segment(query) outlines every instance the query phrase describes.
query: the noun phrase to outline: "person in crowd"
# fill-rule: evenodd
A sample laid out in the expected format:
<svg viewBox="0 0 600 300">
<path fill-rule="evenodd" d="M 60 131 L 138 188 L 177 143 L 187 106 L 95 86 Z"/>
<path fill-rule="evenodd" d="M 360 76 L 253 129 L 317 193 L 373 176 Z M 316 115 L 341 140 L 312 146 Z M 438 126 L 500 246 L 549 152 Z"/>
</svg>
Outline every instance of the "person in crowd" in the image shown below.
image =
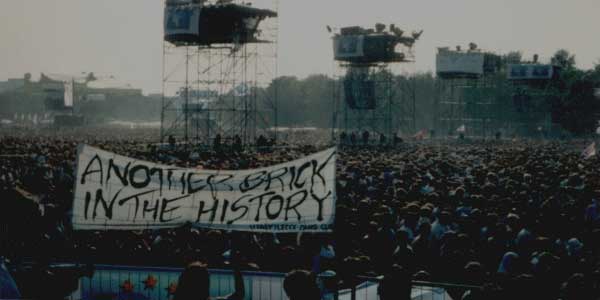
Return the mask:
<svg viewBox="0 0 600 300">
<path fill-rule="evenodd" d="M 321 300 L 336 300 L 336 293 L 339 288 L 339 280 L 335 271 L 329 270 L 323 272 L 319 273 L 318 278 L 318 282 L 319 288 L 321 292 Z"/>
<path fill-rule="evenodd" d="M 4 259 L 0 256 L 0 299 L 18 299 L 22 297 L 17 286 L 14 280 L 11 275 L 6 268 L 4 263 Z"/>
<path fill-rule="evenodd" d="M 347 137 L 348 139 L 346 132 L 344 131 L 343 130 L 340 134 L 340 145 L 344 146 L 347 145 Z"/>
<path fill-rule="evenodd" d="M 400 145 L 404 142 L 401 136 L 397 134 L 395 136 L 394 134 L 393 145 L 396 146 Z"/>
<path fill-rule="evenodd" d="M 257 151 L 260 153 L 265 153 L 267 150 L 268 145 L 268 141 L 266 137 L 263 135 L 261 135 L 257 138 L 256 143 Z"/>
<path fill-rule="evenodd" d="M 78 289 L 81 277 L 86 277 L 91 278 L 94 273 L 94 269 L 92 265 L 83 266 L 66 264 L 64 265 L 52 265 L 45 263 L 37 263 L 26 267 L 22 266 L 11 270 L 15 280 L 16 284 L 20 289 L 11 291 L 10 285 L 5 291 L 14 294 L 15 292 L 25 299 L 67 299 Z M 14 299 L 1 297 L 0 299 Z M 1 295 L 3 290 L 0 290 Z"/>
<path fill-rule="evenodd" d="M 385 146 L 387 142 L 387 139 L 384 133 L 380 133 L 379 140 L 379 145 L 381 146 Z"/>
<path fill-rule="evenodd" d="M 368 130 L 364 130 L 362 134 L 362 141 L 364 146 L 368 146 L 369 145 L 370 137 L 370 132 Z"/>
<path fill-rule="evenodd" d="M 589 284 L 586 280 L 585 276 L 580 273 L 576 273 L 571 276 L 563 283 L 562 288 L 563 300 L 567 300 L 584 299 L 591 296 L 592 291 L 589 288 Z"/>
<path fill-rule="evenodd" d="M 336 219 L 333 233 L 320 238 L 319 244 L 297 238 L 292 234 L 252 233 L 238 237 L 231 232 L 188 227 L 134 232 L 92 231 L 72 231 L 69 222 L 75 176 L 77 144 L 84 143 L 112 152 L 142 160 L 183 167 L 224 170 L 235 170 L 265 167 L 303 157 L 326 147 L 331 134 L 330 130 L 319 134 L 289 134 L 284 145 L 263 153 L 225 149 L 220 153 L 207 149 L 190 148 L 178 143 L 154 146 L 157 133 L 140 129 L 122 130 L 91 129 L 55 132 L 22 130 L 0 131 L 0 227 L 2 240 L 0 254 L 16 265 L 29 261 L 80 261 L 109 264 L 177 266 L 196 258 L 219 267 L 229 267 L 230 253 L 240 251 L 256 270 L 286 272 L 294 269 L 335 271 L 347 287 L 357 284 L 352 278 L 356 275 L 385 275 L 392 264 L 398 264 L 411 275 L 427 273 L 429 280 L 444 282 L 473 280 L 481 273 L 481 285 L 492 284 L 499 295 L 518 295 L 524 285 L 536 287 L 536 299 L 578 298 L 576 292 L 581 283 L 589 293 L 600 294 L 597 271 L 600 264 L 600 209 L 596 199 L 600 196 L 599 158 L 582 160 L 580 153 L 590 142 L 581 140 L 562 141 L 506 140 L 460 142 L 455 140 L 403 144 L 402 148 L 368 147 L 346 147 L 338 150 Z M 356 145 L 357 132 L 352 132 L 349 139 Z M 21 279 L 13 274 L 18 287 Z M 29 292 L 20 288 L 21 296 Z"/>
<path fill-rule="evenodd" d="M 236 153 L 240 153 L 243 149 L 242 140 L 240 136 L 239 135 L 235 135 L 234 138 L 232 148 L 233 146 L 233 151 Z"/>
<path fill-rule="evenodd" d="M 168 141 L 169 145 L 172 149 L 175 148 L 176 142 L 176 140 L 174 136 L 173 135 L 169 135 L 168 137 Z"/>
<path fill-rule="evenodd" d="M 210 275 L 206 266 L 200 262 L 196 261 L 189 264 L 180 276 L 177 284 L 177 288 L 173 300 L 194 300 L 205 299 L 242 300 L 245 296 L 245 288 L 241 272 L 237 268 L 234 272 L 234 281 L 235 291 L 231 294 L 226 296 L 210 297 L 209 293 L 210 289 Z"/>
<path fill-rule="evenodd" d="M 313 273 L 305 270 L 294 270 L 286 274 L 283 284 L 284 291 L 290 300 L 317 300 L 321 299 L 321 292 L 317 284 L 316 277 Z"/>
<path fill-rule="evenodd" d="M 217 152 L 221 150 L 222 142 L 222 138 L 220 134 L 216 134 L 214 138 L 213 145 L 213 146 L 214 151 L 218 151 Z"/>
<path fill-rule="evenodd" d="M 412 288 L 411 277 L 409 273 L 399 265 L 392 265 L 389 271 L 385 272 L 384 276 L 380 283 L 378 287 L 378 295 L 381 300 L 411 300 L 411 292 Z"/>
</svg>

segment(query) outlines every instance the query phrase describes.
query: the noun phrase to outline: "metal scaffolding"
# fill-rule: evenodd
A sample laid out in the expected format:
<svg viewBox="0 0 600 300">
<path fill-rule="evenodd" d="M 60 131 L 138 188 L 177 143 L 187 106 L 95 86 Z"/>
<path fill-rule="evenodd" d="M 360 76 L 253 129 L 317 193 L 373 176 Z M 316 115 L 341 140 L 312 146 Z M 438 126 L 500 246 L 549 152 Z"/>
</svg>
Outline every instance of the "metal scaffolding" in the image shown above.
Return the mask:
<svg viewBox="0 0 600 300">
<path fill-rule="evenodd" d="M 252 144 L 260 134 L 276 139 L 276 130 L 270 130 L 277 125 L 277 89 L 270 84 L 277 75 L 277 63 L 278 17 L 263 20 L 260 25 L 260 42 L 200 45 L 194 44 L 174 44 L 163 41 L 163 96 L 161 116 L 161 141 L 165 141 L 167 137 L 171 136 L 189 143 L 209 145 L 219 135 L 225 143 L 239 137 L 244 145 Z M 263 0 L 262 4 L 268 2 L 269 8 L 277 12 L 278 8 L 278 0 Z"/>
<path fill-rule="evenodd" d="M 511 80 L 506 83 L 506 90 L 509 91 L 508 100 L 511 103 L 510 108 L 506 113 L 507 118 L 506 127 L 509 132 L 516 135 L 527 136 L 545 136 L 556 130 L 553 125 L 551 111 L 551 106 L 550 99 L 552 94 L 551 90 L 552 84 L 552 80 L 537 80 L 534 82 L 523 80 Z"/>
<path fill-rule="evenodd" d="M 457 129 L 464 125 L 466 130 L 464 134 L 469 136 L 490 137 L 499 133 L 504 136 L 538 136 L 552 131 L 550 107 L 548 100 L 550 93 L 550 81 L 538 82 L 533 85 L 526 81 L 517 81 L 507 80 L 502 73 L 486 75 L 476 78 L 437 78 L 437 98 L 436 109 L 437 121 L 436 128 L 443 135 L 458 135 Z"/>
<path fill-rule="evenodd" d="M 343 132 L 347 134 L 367 131 L 373 134 L 384 134 L 390 141 L 397 132 L 410 133 L 415 131 L 415 116 L 416 112 L 415 103 L 415 89 L 413 81 L 402 76 L 398 76 L 401 66 L 414 62 L 413 44 L 418 40 L 422 32 L 413 32 L 411 36 L 405 35 L 392 24 L 387 32 L 384 24 L 376 24 L 375 29 L 367 29 L 357 26 L 341 28 L 333 37 L 334 47 L 334 57 L 333 76 L 334 80 L 333 95 L 333 111 L 331 122 L 332 142 L 338 142 L 339 135 Z"/>
<path fill-rule="evenodd" d="M 501 81 L 496 74 L 482 76 L 477 78 L 465 78 L 461 77 L 447 78 L 438 78 L 437 83 L 437 102 L 436 106 L 437 122 L 436 128 L 443 135 L 453 135 L 457 134 L 457 129 L 464 125 L 466 135 L 486 137 L 494 134 L 502 123 L 504 105 L 502 99 L 501 90 L 498 85 Z"/>
</svg>

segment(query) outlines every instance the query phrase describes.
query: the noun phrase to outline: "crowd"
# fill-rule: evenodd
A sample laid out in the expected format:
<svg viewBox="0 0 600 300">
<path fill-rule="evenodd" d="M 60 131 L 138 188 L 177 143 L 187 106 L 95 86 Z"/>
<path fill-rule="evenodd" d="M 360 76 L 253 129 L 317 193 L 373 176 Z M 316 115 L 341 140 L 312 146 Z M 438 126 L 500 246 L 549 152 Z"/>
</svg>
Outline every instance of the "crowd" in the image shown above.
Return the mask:
<svg viewBox="0 0 600 300">
<path fill-rule="evenodd" d="M 65 262 L 166 266 L 182 266 L 194 261 L 201 261 L 214 268 L 227 268 L 233 259 L 242 263 L 246 269 L 287 272 L 297 269 L 309 270 L 316 274 L 334 270 L 339 288 L 356 285 L 359 275 L 476 285 L 483 289 L 453 292 L 454 299 L 600 299 L 600 189 L 599 158 L 582 159 L 580 153 L 588 141 L 555 142 L 533 141 L 480 141 L 458 140 L 408 142 L 394 147 L 347 146 L 339 149 L 337 172 L 337 207 L 334 231 L 330 234 L 253 234 L 201 229 L 190 226 L 166 230 L 109 232 L 97 231 L 71 231 L 68 214 L 72 200 L 73 174 L 77 144 L 85 143 L 126 156 L 184 167 L 201 167 L 207 169 L 248 169 L 291 160 L 317 151 L 325 146 L 301 144 L 306 140 L 287 137 L 288 147 L 275 147 L 268 151 L 236 151 L 224 148 L 217 151 L 177 145 L 170 147 L 152 144 L 156 134 L 137 130 L 101 131 L 74 131 L 59 132 L 2 132 L 0 138 L 0 220 L 2 224 L 0 252 L 11 264 Z M 291 274 L 286 291 L 302 290 L 305 274 L 297 271 Z M 387 292 L 397 296 L 403 285 L 388 284 Z M 380 289 L 383 300 L 387 291 Z"/>
</svg>

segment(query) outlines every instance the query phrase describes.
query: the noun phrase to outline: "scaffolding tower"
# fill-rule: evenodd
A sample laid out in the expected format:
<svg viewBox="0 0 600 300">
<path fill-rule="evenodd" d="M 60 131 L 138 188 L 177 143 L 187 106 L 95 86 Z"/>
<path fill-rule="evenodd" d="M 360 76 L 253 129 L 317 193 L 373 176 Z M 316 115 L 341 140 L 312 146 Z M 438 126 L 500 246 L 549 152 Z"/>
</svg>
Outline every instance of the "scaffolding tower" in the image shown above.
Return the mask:
<svg viewBox="0 0 600 300">
<path fill-rule="evenodd" d="M 501 86 L 504 80 L 500 74 L 500 57 L 496 55 L 479 50 L 475 44 L 471 43 L 468 51 L 461 50 L 459 45 L 455 51 L 448 48 L 439 48 L 436 59 L 437 86 L 435 112 L 437 121 L 435 127 L 441 134 L 450 136 L 460 134 L 472 136 L 486 137 L 495 134 L 502 123 L 503 111 L 506 107 Z"/>
<path fill-rule="evenodd" d="M 503 112 L 507 108 L 504 101 L 503 92 L 500 87 L 502 80 L 496 75 L 482 75 L 484 76 L 474 78 L 464 77 L 450 77 L 442 78 L 436 81 L 438 90 L 436 94 L 438 95 L 436 107 L 437 121 L 436 129 L 443 135 L 455 135 L 463 128 L 466 135 L 485 137 L 495 134 L 503 122 L 505 115 Z"/>
<path fill-rule="evenodd" d="M 537 63 L 537 54 L 532 62 L 508 65 L 506 71 L 507 75 L 507 79 L 504 90 L 508 92 L 506 96 L 509 108 L 505 112 L 505 127 L 510 134 L 524 136 L 541 136 L 546 137 L 550 134 L 559 131 L 559 126 L 553 123 L 552 118 L 552 105 L 551 100 L 553 96 L 557 94 L 555 83 L 560 74 L 560 68 L 552 65 Z"/>
<path fill-rule="evenodd" d="M 415 111 L 414 90 L 410 97 L 396 75 L 401 64 L 414 62 L 413 44 L 418 40 L 422 32 L 414 32 L 410 35 L 404 35 L 402 30 L 392 24 L 386 32 L 384 24 L 377 24 L 374 29 L 366 29 L 357 26 L 341 28 L 333 37 L 334 51 L 334 86 L 333 90 L 332 141 L 339 142 L 338 137 L 342 132 L 347 133 L 368 131 L 372 133 L 385 135 L 389 140 L 399 131 L 407 132 L 414 131 L 415 121 Z"/>
<path fill-rule="evenodd" d="M 224 143 L 230 142 L 239 137 L 244 145 L 253 144 L 259 134 L 276 139 L 276 130 L 271 129 L 277 125 L 277 89 L 271 85 L 273 79 L 277 76 L 278 0 L 255 0 L 250 7 L 246 1 L 231 1 L 225 4 L 208 1 L 199 4 L 195 1 L 190 1 L 190 5 L 202 5 L 203 12 L 213 9 L 209 16 L 199 15 L 200 27 L 215 28 L 233 28 L 228 32 L 203 32 L 202 28 L 196 29 L 199 35 L 194 37 L 179 35 L 167 38 L 167 33 L 163 42 L 163 95 L 161 117 L 161 142 L 171 136 L 189 143 L 210 145 L 218 135 Z M 234 8 L 238 14 L 249 14 L 243 25 L 250 23 L 247 19 L 255 18 L 252 29 L 242 28 L 240 24 L 222 24 L 231 20 L 218 16 L 221 12 L 228 17 Z M 165 10 L 165 29 L 167 25 L 168 6 Z M 220 22 L 218 26 L 214 26 L 213 22 Z M 208 17 L 214 18 L 207 21 Z"/>
</svg>

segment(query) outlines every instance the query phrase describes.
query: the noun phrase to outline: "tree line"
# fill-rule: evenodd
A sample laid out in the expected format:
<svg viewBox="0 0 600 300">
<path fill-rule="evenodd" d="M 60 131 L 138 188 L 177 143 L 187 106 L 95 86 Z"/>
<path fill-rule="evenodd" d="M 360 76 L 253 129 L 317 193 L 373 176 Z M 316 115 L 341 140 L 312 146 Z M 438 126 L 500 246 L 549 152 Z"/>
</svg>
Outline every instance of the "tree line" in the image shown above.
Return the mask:
<svg viewBox="0 0 600 300">
<path fill-rule="evenodd" d="M 559 77 L 544 85 L 544 102 L 551 114 L 552 122 L 575 134 L 592 134 L 596 129 L 599 118 L 600 102 L 594 95 L 595 90 L 600 87 L 600 63 L 589 69 L 577 69 L 575 56 L 566 50 L 560 49 L 552 57 L 550 62 L 561 68 Z M 332 127 L 332 116 L 335 108 L 334 101 L 334 90 L 342 85 L 341 79 L 322 74 L 317 74 L 302 78 L 291 76 L 281 76 L 274 79 L 267 88 L 259 88 L 257 95 L 260 103 L 270 103 L 270 109 L 276 108 L 278 125 L 289 127 L 305 127 L 310 126 L 328 128 Z M 431 73 L 391 74 L 391 96 L 393 105 L 405 105 L 411 118 L 413 113 L 415 118 L 414 129 L 435 128 L 440 109 L 438 104 L 442 91 L 439 87 L 443 84 L 442 80 Z M 112 119 L 131 120 L 160 120 L 161 98 L 140 96 L 111 97 L 102 102 L 81 103 L 79 112 L 98 122 Z M 0 93 L 0 110 L 2 118 L 12 118 L 13 113 L 44 113 L 44 99 L 42 94 L 28 94 L 20 90 Z M 498 86 L 496 97 L 513 97 L 508 89 L 506 75 L 497 73 Z M 521 52 L 510 52 L 502 57 L 502 64 L 519 63 L 531 63 L 523 59 Z M 511 106 L 514 99 L 504 99 Z"/>
<path fill-rule="evenodd" d="M 532 84 L 531 89 L 543 94 L 543 101 L 553 123 L 574 134 L 587 134 L 595 132 L 599 118 L 600 100 L 594 94 L 600 86 L 600 62 L 590 69 L 577 68 L 575 55 L 561 48 L 552 56 L 550 63 L 560 67 L 559 76 L 548 82 Z M 328 128 L 332 125 L 332 115 L 334 111 L 334 89 L 339 88 L 343 79 L 317 73 L 302 79 L 292 76 L 277 77 L 262 93 L 263 97 L 273 97 L 277 94 L 277 117 L 279 126 L 296 126 L 301 127 L 310 126 Z M 392 103 L 407 105 L 412 118 L 412 103 L 414 103 L 415 125 L 416 129 L 435 128 L 437 115 L 439 111 L 438 102 L 443 91 L 438 87 L 443 84 L 442 80 L 431 73 L 416 73 L 407 75 L 392 75 Z M 501 73 L 496 75 L 497 88 L 496 101 L 507 103 L 507 105 L 515 105 L 514 95 L 506 78 L 506 68 L 502 68 Z M 514 51 L 502 56 L 502 65 L 534 62 L 524 60 L 521 53 Z"/>
</svg>

